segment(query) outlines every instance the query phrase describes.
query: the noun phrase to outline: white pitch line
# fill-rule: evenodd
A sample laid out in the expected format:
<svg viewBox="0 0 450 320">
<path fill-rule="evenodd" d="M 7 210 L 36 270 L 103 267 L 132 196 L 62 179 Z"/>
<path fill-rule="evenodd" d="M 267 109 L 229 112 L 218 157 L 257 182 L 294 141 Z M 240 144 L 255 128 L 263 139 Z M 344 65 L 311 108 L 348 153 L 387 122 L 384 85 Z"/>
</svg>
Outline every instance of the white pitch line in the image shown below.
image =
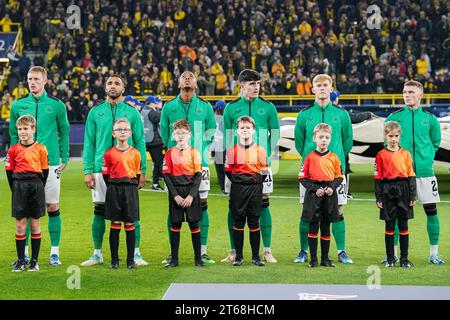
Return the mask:
<svg viewBox="0 0 450 320">
<path fill-rule="evenodd" d="M 281 196 L 271 195 L 270 198 L 277 199 L 297 199 L 298 201 L 299 197 L 297 196 Z M 374 202 L 375 200 L 376 199 L 364 198 L 355 198 L 351 199 L 347 199 L 350 201 L 363 201 Z M 226 197 L 228 197 L 228 195 L 224 194 L 209 194 L 209 196 Z M 139 190 L 143 190 L 142 191 L 156 192 L 160 193 L 166 191 L 155 191 L 157 190 L 145 189 L 143 188 Z M 440 203 L 450 203 L 450 201 L 447 201 L 441 200 Z"/>
</svg>

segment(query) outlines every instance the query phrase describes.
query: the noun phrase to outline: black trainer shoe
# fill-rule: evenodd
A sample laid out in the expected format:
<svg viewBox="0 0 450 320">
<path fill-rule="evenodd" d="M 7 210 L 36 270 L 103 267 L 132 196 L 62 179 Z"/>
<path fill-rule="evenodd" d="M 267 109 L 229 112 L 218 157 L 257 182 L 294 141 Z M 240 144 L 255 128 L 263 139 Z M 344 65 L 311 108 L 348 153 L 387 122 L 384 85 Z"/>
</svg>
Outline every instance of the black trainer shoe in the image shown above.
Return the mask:
<svg viewBox="0 0 450 320">
<path fill-rule="evenodd" d="M 17 260 L 15 265 L 13 269 L 12 268 L 12 272 L 21 272 L 25 270 L 25 262 L 22 260 Z"/>
<path fill-rule="evenodd" d="M 36 260 L 31 260 L 30 264 L 28 268 L 28 271 L 31 272 L 35 272 L 39 271 L 39 266 Z"/>
<path fill-rule="evenodd" d="M 111 261 L 111 264 L 109 266 L 110 269 L 118 269 L 119 267 L 119 261 Z"/>
<path fill-rule="evenodd" d="M 395 266 L 395 260 L 388 260 L 390 259 L 386 260 L 385 265 L 386 268 L 394 268 Z"/>
<path fill-rule="evenodd" d="M 29 258 L 31 257 L 25 256 L 24 260 L 23 261 L 24 264 L 27 265 L 29 264 L 31 259 Z M 10 265 L 12 266 L 16 266 L 17 262 L 18 264 L 19 259 L 17 259 L 17 260 L 11 263 Z"/>
<path fill-rule="evenodd" d="M 134 260 L 130 261 L 127 261 L 127 268 L 130 269 L 134 269 L 136 268 L 136 264 L 135 264 Z"/>
<path fill-rule="evenodd" d="M 323 259 L 322 258 L 321 263 L 320 265 L 326 267 L 335 267 L 335 263 L 334 265 L 333 262 L 331 260 L 327 259 Z"/>
<path fill-rule="evenodd" d="M 164 189 L 158 184 L 153 184 L 151 188 L 152 190 L 159 191 L 164 191 Z"/>
<path fill-rule="evenodd" d="M 195 260 L 195 266 L 200 267 L 206 267 L 206 264 L 201 260 L 203 259 L 198 259 L 200 260 Z"/>
<path fill-rule="evenodd" d="M 244 264 L 244 260 L 242 259 L 237 259 L 233 262 L 233 266 L 242 266 Z"/>
<path fill-rule="evenodd" d="M 315 259 L 312 258 L 309 263 L 309 267 L 312 268 L 318 267 L 318 261 L 319 260 Z"/>
<path fill-rule="evenodd" d="M 405 268 L 412 268 L 413 266 L 413 264 L 407 259 L 401 259 L 400 262 L 400 267 Z"/>
<path fill-rule="evenodd" d="M 172 259 L 167 263 L 165 264 L 165 268 L 171 268 L 178 267 L 179 265 L 179 264 L 178 260 L 174 259 Z"/>
<path fill-rule="evenodd" d="M 259 257 L 256 259 L 252 259 L 252 264 L 256 266 L 263 267 L 261 266 L 265 266 L 265 263 L 262 261 L 261 261 Z"/>
</svg>

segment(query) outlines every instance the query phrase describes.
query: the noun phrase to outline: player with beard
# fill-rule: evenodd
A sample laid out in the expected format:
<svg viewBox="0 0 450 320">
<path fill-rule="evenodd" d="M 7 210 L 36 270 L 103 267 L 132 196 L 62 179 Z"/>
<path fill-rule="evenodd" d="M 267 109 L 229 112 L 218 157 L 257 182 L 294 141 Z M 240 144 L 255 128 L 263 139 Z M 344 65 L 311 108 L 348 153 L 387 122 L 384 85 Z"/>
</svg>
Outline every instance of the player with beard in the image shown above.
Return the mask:
<svg viewBox="0 0 450 320">
<path fill-rule="evenodd" d="M 90 111 L 86 122 L 83 155 L 85 182 L 86 186 L 92 190 L 92 197 L 94 205 L 94 217 L 92 227 L 92 234 L 94 245 L 94 253 L 89 259 L 81 264 L 83 266 L 91 266 L 103 263 L 102 248 L 103 239 L 105 231 L 105 206 L 106 186 L 102 174 L 102 164 L 104 153 L 115 144 L 112 136 L 113 124 L 116 119 L 125 118 L 130 122 L 132 133 L 129 144 L 138 150 L 141 155 L 141 168 L 142 172 L 139 183 L 139 189 L 144 186 L 146 179 L 145 175 L 146 165 L 146 154 L 144 130 L 142 121 L 139 113 L 135 108 L 124 102 L 125 82 L 122 77 L 116 75 L 112 75 L 107 78 L 106 82 L 105 91 L 107 96 L 105 101 L 96 106 Z M 136 220 L 135 225 L 136 242 L 134 259 L 137 266 L 141 266 L 149 264 L 141 257 L 139 246 L 140 244 L 140 222 Z"/>
<path fill-rule="evenodd" d="M 162 110 L 160 125 L 161 136 L 164 144 L 170 149 L 176 145 L 176 141 L 172 138 L 173 124 L 179 120 L 187 120 L 191 125 L 192 136 L 189 145 L 200 151 L 202 160 L 202 178 L 199 190 L 201 203 L 202 215 L 200 222 L 201 236 L 201 247 L 202 261 L 207 264 L 216 263 L 207 255 L 207 245 L 209 225 L 209 218 L 207 201 L 208 193 L 210 186 L 210 174 L 208 166 L 209 158 L 208 146 L 212 143 L 215 134 L 216 124 L 213 109 L 210 103 L 202 99 L 196 95 L 197 84 L 197 80 L 194 74 L 190 71 L 186 71 L 181 74 L 178 87 L 180 91 L 179 95 L 165 104 Z M 170 256 L 162 262 L 166 264 L 170 262 Z M 168 216 L 168 230 L 170 238 L 170 222 Z"/>
</svg>

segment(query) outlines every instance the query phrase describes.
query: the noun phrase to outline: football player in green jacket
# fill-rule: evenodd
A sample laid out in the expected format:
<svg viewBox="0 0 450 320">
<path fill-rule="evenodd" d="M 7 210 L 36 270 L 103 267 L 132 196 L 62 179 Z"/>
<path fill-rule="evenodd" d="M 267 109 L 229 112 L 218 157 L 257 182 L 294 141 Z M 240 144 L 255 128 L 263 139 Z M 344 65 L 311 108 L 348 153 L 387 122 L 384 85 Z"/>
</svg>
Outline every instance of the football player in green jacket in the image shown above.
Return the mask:
<svg viewBox="0 0 450 320">
<path fill-rule="evenodd" d="M 209 226 L 209 219 L 207 199 L 210 188 L 210 174 L 208 165 L 209 161 L 209 152 L 208 147 L 212 142 L 214 138 L 216 127 L 215 117 L 211 104 L 196 95 L 197 84 L 197 80 L 194 74 L 190 71 L 184 71 L 179 78 L 179 84 L 180 94 L 175 98 L 165 103 L 162 110 L 160 122 L 160 131 L 163 142 L 169 149 L 176 145 L 176 141 L 172 138 L 173 124 L 178 120 L 188 120 L 191 124 L 192 134 L 190 144 L 192 146 L 201 152 L 202 158 L 202 178 L 199 190 L 202 212 L 202 217 L 200 221 L 201 237 L 201 249 L 202 261 L 207 264 L 212 264 L 216 262 L 207 255 L 207 245 Z M 162 261 L 165 264 L 169 264 L 170 257 Z M 168 218 L 168 231 L 170 236 L 170 223 Z"/>
<path fill-rule="evenodd" d="M 271 162 L 271 155 L 275 148 L 280 138 L 280 128 L 277 110 L 273 104 L 259 96 L 261 83 L 261 77 L 259 73 L 250 69 L 246 69 L 241 71 L 238 77 L 239 84 L 241 88 L 241 96 L 227 105 L 224 111 L 223 122 L 224 137 L 226 150 L 230 149 L 239 141 L 236 133 L 237 129 L 237 120 L 242 116 L 251 116 L 255 121 L 255 143 L 259 144 L 266 150 L 270 167 Z M 266 262 L 275 263 L 278 261 L 273 257 L 271 249 L 272 229 L 272 218 L 269 203 L 269 196 L 273 191 L 273 176 L 270 168 L 263 186 L 263 192 L 262 207 L 260 221 L 261 233 L 264 247 L 263 258 Z M 220 261 L 224 262 L 234 262 L 236 254 L 235 252 L 232 229 L 233 224 L 231 210 L 229 208 L 228 217 L 228 224 L 231 250 L 228 256 Z M 231 182 L 226 178 L 225 192 L 229 193 Z"/>
<path fill-rule="evenodd" d="M 85 266 L 91 266 L 103 263 L 102 248 L 103 239 L 106 227 L 105 222 L 105 206 L 106 186 L 102 174 L 102 167 L 103 157 L 106 151 L 114 145 L 114 139 L 112 135 L 113 124 L 116 119 L 125 118 L 129 120 L 132 132 L 132 135 L 129 140 L 129 144 L 137 149 L 141 155 L 141 169 L 142 173 L 140 177 L 139 188 L 142 188 L 145 184 L 146 179 L 145 175 L 146 169 L 146 150 L 143 123 L 139 112 L 132 106 L 124 102 L 125 82 L 119 75 L 111 75 L 107 78 L 105 87 L 106 97 L 106 101 L 92 108 L 87 117 L 85 128 L 83 158 L 85 181 L 86 186 L 92 190 L 92 197 L 94 205 L 94 216 L 92 226 L 92 236 L 94 244 L 94 254 L 80 265 Z M 149 264 L 142 258 L 140 251 L 140 221 L 136 221 L 135 226 L 136 242 L 134 259 L 137 266 L 144 266 Z"/>
<path fill-rule="evenodd" d="M 353 143 L 353 131 L 350 117 L 347 111 L 337 106 L 333 105 L 330 99 L 330 94 L 333 90 L 332 79 L 329 75 L 324 74 L 320 74 L 314 77 L 312 90 L 315 95 L 315 100 L 313 104 L 299 112 L 294 131 L 296 148 L 301 156 L 303 161 L 309 153 L 316 148 L 315 142 L 313 140 L 313 131 L 315 126 L 320 123 L 326 123 L 332 127 L 332 135 L 329 150 L 333 152 L 338 156 L 342 166 L 342 172 L 345 172 L 345 159 L 352 147 Z M 353 263 L 345 251 L 345 222 L 343 214 L 343 207 L 347 202 L 347 198 L 345 184 L 345 178 L 343 182 L 337 190 L 340 215 L 340 220 L 336 222 L 332 223 L 332 232 L 335 239 L 338 251 L 338 260 L 345 264 L 349 264 Z M 300 243 L 301 249 L 295 260 L 296 263 L 303 263 L 307 261 L 308 241 L 308 237 L 309 223 L 300 220 L 299 227 Z M 300 202 L 303 203 L 304 195 L 304 188 L 300 184 Z"/>
<path fill-rule="evenodd" d="M 47 94 L 45 90 L 45 85 L 47 82 L 47 72 L 45 68 L 38 66 L 33 66 L 29 71 L 27 76 L 30 94 L 13 102 L 10 115 L 10 124 L 9 131 L 11 139 L 11 146 L 19 141 L 17 131 L 16 122 L 19 117 L 27 114 L 33 116 L 36 120 L 36 127 L 35 140 L 45 145 L 48 151 L 49 157 L 49 174 L 45 188 L 46 208 L 49 217 L 48 224 L 51 245 L 50 256 L 50 265 L 57 266 L 61 264 L 59 257 L 59 248 L 62 228 L 60 210 L 59 206 L 61 173 L 65 168 L 69 160 L 69 132 L 70 128 L 67 116 L 66 107 L 64 103 L 58 99 Z M 28 244 L 25 246 L 25 258 L 27 261 L 28 253 Z M 29 236 L 29 224 L 27 224 L 27 243 Z"/>
<path fill-rule="evenodd" d="M 444 264 L 445 262 L 439 257 L 438 248 L 440 230 L 440 226 L 436 204 L 440 201 L 437 180 L 434 173 L 433 164 L 436 151 L 438 150 L 441 142 L 441 131 L 438 119 L 431 113 L 423 109 L 420 103 L 423 93 L 423 87 L 421 83 L 417 81 L 411 80 L 404 83 L 403 96 L 405 106 L 400 110 L 391 114 L 385 121 L 395 121 L 399 123 L 402 129 L 402 134 L 400 142 L 400 146 L 410 152 L 413 160 L 413 164 L 416 175 L 417 187 L 417 198 L 422 204 L 427 217 L 427 229 L 430 245 L 430 254 L 428 260 L 430 264 Z M 397 248 L 399 231 L 396 226 L 395 237 L 395 253 Z"/>
</svg>

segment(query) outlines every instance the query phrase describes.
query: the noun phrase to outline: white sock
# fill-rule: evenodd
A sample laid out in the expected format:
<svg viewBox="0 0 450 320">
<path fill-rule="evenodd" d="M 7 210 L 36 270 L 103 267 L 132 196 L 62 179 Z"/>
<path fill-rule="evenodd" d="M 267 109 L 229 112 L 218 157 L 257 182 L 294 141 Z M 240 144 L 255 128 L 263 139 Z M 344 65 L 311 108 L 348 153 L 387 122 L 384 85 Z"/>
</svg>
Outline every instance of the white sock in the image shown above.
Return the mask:
<svg viewBox="0 0 450 320">
<path fill-rule="evenodd" d="M 269 252 L 267 253 L 271 253 L 271 248 L 269 247 L 264 247 L 264 253 Z"/>
<path fill-rule="evenodd" d="M 201 245 L 201 255 L 207 254 L 207 245 Z"/>
<path fill-rule="evenodd" d="M 57 254 L 55 255 L 59 255 L 59 246 L 51 246 L 51 250 L 50 255 Z"/>
<path fill-rule="evenodd" d="M 28 255 L 29 250 L 29 246 L 25 246 L 25 248 L 24 252 L 26 257 L 29 257 L 29 253 Z"/>
<path fill-rule="evenodd" d="M 136 255 L 140 255 L 140 248 L 136 247 L 134 253 Z"/>
<path fill-rule="evenodd" d="M 398 257 L 398 245 L 394 246 L 394 256 L 397 257 Z"/>
<path fill-rule="evenodd" d="M 338 255 L 342 252 L 344 251 L 342 250 L 338 250 Z"/>
<path fill-rule="evenodd" d="M 438 245 L 430 245 L 430 255 L 438 255 Z"/>
<path fill-rule="evenodd" d="M 230 249 L 230 254 L 236 254 L 236 250 L 234 249 Z"/>
<path fill-rule="evenodd" d="M 94 255 L 101 257 L 102 257 L 102 250 L 100 249 L 94 249 Z"/>
</svg>

